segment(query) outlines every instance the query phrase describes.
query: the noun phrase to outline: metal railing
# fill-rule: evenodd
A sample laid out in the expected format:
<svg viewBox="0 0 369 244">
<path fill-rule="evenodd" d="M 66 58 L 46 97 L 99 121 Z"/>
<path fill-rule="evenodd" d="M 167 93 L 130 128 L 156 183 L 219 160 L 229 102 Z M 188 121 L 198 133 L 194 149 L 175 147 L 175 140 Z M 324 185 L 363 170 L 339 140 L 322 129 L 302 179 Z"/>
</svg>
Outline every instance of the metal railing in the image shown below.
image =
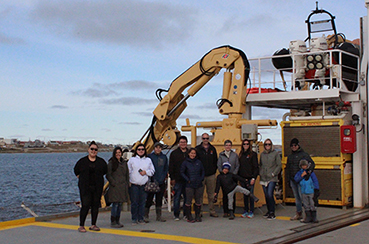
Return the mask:
<svg viewBox="0 0 369 244">
<path fill-rule="evenodd" d="M 332 49 L 332 50 L 313 52 L 309 52 L 298 54 L 292 54 L 271 56 L 249 59 L 251 68 L 250 73 L 251 87 L 259 89 L 254 89 L 254 93 L 261 93 L 263 88 L 279 89 L 285 91 L 298 91 L 296 85 L 296 69 L 305 69 L 307 75 L 309 71 L 308 67 L 295 67 L 296 63 L 295 60 L 299 58 L 306 59 L 306 57 L 316 55 L 327 55 L 329 61 L 323 66 L 326 70 L 326 75 L 323 77 L 310 77 L 306 76 L 300 80 L 308 84 L 305 89 L 309 90 L 313 89 L 312 85 L 317 83 L 318 79 L 324 80 L 325 84 L 324 86 L 319 87 L 319 89 L 338 89 L 349 90 L 346 85 L 351 83 L 355 88 L 359 82 L 359 76 L 360 58 L 357 56 L 348 52 L 338 49 Z M 278 69 L 273 66 L 272 60 L 281 60 L 284 58 L 290 58 L 292 63 L 292 67 L 287 67 Z M 347 65 L 348 60 L 351 61 L 351 66 Z"/>
</svg>

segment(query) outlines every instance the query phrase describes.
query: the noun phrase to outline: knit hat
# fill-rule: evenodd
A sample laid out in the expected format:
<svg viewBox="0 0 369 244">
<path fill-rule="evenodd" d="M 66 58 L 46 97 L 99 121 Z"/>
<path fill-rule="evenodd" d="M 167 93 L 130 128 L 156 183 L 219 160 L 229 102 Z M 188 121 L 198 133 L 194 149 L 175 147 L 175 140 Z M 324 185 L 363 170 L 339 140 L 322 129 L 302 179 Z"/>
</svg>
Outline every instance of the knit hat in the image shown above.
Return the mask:
<svg viewBox="0 0 369 244">
<path fill-rule="evenodd" d="M 159 147 L 163 148 L 163 144 L 162 144 L 159 142 L 155 142 L 154 147 L 154 148 L 158 146 L 161 146 Z"/>
<path fill-rule="evenodd" d="M 228 162 L 224 162 L 222 165 L 222 169 L 226 169 L 225 168 L 229 170 L 231 169 L 231 164 Z"/>
<path fill-rule="evenodd" d="M 309 165 L 308 161 L 304 159 L 302 159 L 301 161 L 300 159 L 299 166 L 301 168 L 303 167 L 301 166 L 308 165 Z"/>
<path fill-rule="evenodd" d="M 290 146 L 294 145 L 292 144 L 299 145 L 299 140 L 297 138 L 293 138 L 290 143 Z"/>
</svg>

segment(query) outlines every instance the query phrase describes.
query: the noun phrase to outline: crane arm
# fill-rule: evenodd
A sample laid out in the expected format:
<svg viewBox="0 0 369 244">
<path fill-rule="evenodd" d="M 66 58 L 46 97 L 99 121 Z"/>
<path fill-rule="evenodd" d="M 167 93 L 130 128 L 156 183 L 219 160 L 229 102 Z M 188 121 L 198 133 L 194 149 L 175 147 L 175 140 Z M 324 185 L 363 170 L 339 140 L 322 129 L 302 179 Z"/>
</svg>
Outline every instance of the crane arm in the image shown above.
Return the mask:
<svg viewBox="0 0 369 244">
<path fill-rule="evenodd" d="M 174 145 L 177 141 L 179 133 L 177 127 L 176 121 L 187 106 L 186 101 L 190 96 L 194 96 L 210 79 L 219 73 L 221 69 L 228 69 L 224 74 L 223 89 L 223 94 L 218 105 L 219 112 L 224 115 L 241 114 L 245 112 L 246 88 L 246 84 L 249 76 L 250 66 L 246 56 L 243 51 L 229 46 L 222 46 L 211 50 L 206 54 L 197 62 L 175 79 L 171 84 L 165 96 L 160 101 L 158 105 L 153 112 L 154 116 L 150 127 L 141 139 L 135 143 L 134 148 L 140 143 L 144 144 L 148 152 L 152 150 L 155 142 L 163 140 L 166 145 Z M 188 87 L 186 96 L 183 93 Z"/>
</svg>

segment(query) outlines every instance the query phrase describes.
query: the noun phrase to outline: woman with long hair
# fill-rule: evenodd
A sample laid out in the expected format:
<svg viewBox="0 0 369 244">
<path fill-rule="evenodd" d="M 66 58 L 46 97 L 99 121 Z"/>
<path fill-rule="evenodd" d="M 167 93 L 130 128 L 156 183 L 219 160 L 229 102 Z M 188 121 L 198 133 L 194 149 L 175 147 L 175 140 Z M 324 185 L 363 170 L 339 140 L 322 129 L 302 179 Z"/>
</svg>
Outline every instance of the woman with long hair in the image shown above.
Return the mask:
<svg viewBox="0 0 369 244">
<path fill-rule="evenodd" d="M 252 141 L 245 138 L 242 142 L 241 150 L 239 154 L 239 162 L 240 166 L 239 168 L 238 175 L 246 179 L 246 181 L 240 181 L 241 187 L 248 189 L 252 194 L 254 191 L 254 187 L 255 181 L 259 173 L 259 168 L 257 155 L 252 149 Z M 253 211 L 254 213 L 254 200 L 248 195 L 244 195 L 244 212 L 240 217 L 247 218 L 253 218 L 254 216 Z"/>
<path fill-rule="evenodd" d="M 269 220 L 275 219 L 275 208 L 274 191 L 276 184 L 278 181 L 278 176 L 281 170 L 281 160 L 280 156 L 277 151 L 274 150 L 272 141 L 269 139 L 264 140 L 264 151 L 260 155 L 260 184 L 262 185 L 265 196 L 265 198 L 267 205 L 268 212 L 263 216 Z"/>
<path fill-rule="evenodd" d="M 192 223 L 197 222 L 202 222 L 200 212 L 202 203 L 203 185 L 202 181 L 204 180 L 205 171 L 202 162 L 197 158 L 197 152 L 195 148 L 191 148 L 188 152 L 188 157 L 184 161 L 181 166 L 180 172 L 183 178 L 187 182 L 185 187 L 186 191 L 186 198 L 185 209 L 184 211 L 187 217 L 187 221 Z M 195 221 L 193 218 L 191 212 L 191 204 L 194 197 L 195 201 L 194 207 L 195 213 Z"/>
<path fill-rule="evenodd" d="M 120 228 L 124 226 L 120 222 L 120 215 L 122 207 L 123 202 L 128 202 L 129 173 L 127 164 L 127 160 L 122 159 L 123 150 L 119 147 L 116 147 L 113 151 L 112 157 L 109 160 L 107 173 L 106 177 L 109 182 L 108 199 L 112 203 L 111 214 L 111 227 Z M 124 150 L 128 151 L 127 149 Z"/>
</svg>

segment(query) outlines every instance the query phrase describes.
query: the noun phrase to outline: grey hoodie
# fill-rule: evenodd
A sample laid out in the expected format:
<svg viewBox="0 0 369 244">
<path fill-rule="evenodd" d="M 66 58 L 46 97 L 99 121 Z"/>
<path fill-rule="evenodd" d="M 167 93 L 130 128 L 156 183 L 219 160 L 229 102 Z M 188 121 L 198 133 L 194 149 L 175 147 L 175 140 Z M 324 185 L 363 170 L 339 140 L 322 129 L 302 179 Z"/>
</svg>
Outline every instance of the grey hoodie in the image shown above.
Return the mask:
<svg viewBox="0 0 369 244">
<path fill-rule="evenodd" d="M 239 158 L 237 154 L 231 150 L 229 158 L 226 156 L 225 151 L 222 151 L 219 155 L 217 165 L 219 172 L 222 172 L 222 166 L 224 162 L 228 162 L 232 165 L 231 166 L 230 172 L 234 174 L 238 174 L 239 166 Z"/>
</svg>

